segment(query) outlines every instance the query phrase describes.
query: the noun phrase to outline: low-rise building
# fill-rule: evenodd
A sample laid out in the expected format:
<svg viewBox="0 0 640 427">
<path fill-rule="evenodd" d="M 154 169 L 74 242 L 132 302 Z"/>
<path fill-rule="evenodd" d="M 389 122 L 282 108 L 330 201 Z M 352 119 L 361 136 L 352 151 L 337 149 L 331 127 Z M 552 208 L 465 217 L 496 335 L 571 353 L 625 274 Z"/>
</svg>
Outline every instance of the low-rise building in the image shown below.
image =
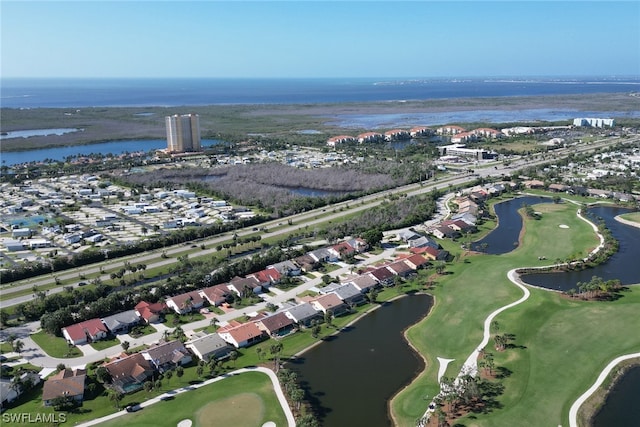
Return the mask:
<svg viewBox="0 0 640 427">
<path fill-rule="evenodd" d="M 228 356 L 232 349 L 226 341 L 217 333 L 207 334 L 201 336 L 195 336 L 190 340 L 185 343 L 185 347 L 192 351 L 200 360 L 207 361 L 211 359 L 222 359 Z"/>
</svg>

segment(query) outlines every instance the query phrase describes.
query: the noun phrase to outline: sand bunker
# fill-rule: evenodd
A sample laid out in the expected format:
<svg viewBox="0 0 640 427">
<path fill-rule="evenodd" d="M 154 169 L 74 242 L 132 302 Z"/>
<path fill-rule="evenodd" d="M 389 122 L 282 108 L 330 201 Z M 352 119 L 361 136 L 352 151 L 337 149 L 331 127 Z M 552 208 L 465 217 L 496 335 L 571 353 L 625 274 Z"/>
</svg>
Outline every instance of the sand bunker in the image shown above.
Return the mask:
<svg viewBox="0 0 640 427">
<path fill-rule="evenodd" d="M 191 427 L 192 425 L 192 421 L 188 419 L 187 419 L 180 421 L 177 425 L 177 427 Z"/>
</svg>

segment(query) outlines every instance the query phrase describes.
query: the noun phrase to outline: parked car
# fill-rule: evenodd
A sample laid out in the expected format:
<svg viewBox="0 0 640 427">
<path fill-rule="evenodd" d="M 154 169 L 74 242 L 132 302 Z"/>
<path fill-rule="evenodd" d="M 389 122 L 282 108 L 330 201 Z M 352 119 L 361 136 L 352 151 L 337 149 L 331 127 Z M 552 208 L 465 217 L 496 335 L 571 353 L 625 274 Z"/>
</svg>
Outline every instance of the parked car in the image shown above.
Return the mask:
<svg viewBox="0 0 640 427">
<path fill-rule="evenodd" d="M 126 412 L 136 412 L 142 409 L 142 407 L 138 405 L 130 405 L 125 408 Z"/>
</svg>

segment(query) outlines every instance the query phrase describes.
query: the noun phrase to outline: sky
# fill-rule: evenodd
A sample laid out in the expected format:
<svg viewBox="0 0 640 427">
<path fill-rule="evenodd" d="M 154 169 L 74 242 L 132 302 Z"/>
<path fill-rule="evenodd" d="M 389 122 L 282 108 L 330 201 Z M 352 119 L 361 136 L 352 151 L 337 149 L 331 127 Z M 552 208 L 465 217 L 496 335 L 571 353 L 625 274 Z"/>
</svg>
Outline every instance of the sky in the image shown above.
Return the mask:
<svg viewBox="0 0 640 427">
<path fill-rule="evenodd" d="M 328 77 L 401 77 L 405 78 L 471 76 L 640 76 L 640 1 L 405 1 L 194 1 L 60 1 L 0 0 L 0 73 L 1 77 L 148 77 L 295 78 Z"/>
</svg>

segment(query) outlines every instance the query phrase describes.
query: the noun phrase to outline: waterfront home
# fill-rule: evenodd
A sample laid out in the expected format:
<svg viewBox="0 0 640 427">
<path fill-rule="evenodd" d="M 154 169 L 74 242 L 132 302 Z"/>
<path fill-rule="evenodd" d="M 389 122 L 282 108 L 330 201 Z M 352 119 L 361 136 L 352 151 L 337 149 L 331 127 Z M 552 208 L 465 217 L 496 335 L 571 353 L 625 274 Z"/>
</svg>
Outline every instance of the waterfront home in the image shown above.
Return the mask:
<svg viewBox="0 0 640 427">
<path fill-rule="evenodd" d="M 347 312 L 348 308 L 346 304 L 334 293 L 330 293 L 328 294 L 319 296 L 308 301 L 316 310 L 320 311 L 325 314 L 329 312 L 333 314 L 333 316 L 338 316 Z"/>
<path fill-rule="evenodd" d="M 402 261 L 396 261 L 385 266 L 390 271 L 395 275 L 402 277 L 407 277 L 416 271 L 406 263 Z"/>
<path fill-rule="evenodd" d="M 70 343 L 74 345 L 78 345 L 96 341 L 106 338 L 108 334 L 108 330 L 99 318 L 94 318 L 62 328 L 62 333 L 65 339 Z"/>
<path fill-rule="evenodd" d="M 313 307 L 310 303 L 305 302 L 289 308 L 283 311 L 285 315 L 291 319 L 299 325 L 307 327 L 311 325 L 314 320 L 321 320 L 322 316 L 320 312 Z"/>
<path fill-rule="evenodd" d="M 147 323 L 155 323 L 160 321 L 161 317 L 167 308 L 166 304 L 162 303 L 151 303 L 144 301 L 140 301 L 134 308 L 139 317 L 143 319 Z"/>
<path fill-rule="evenodd" d="M 178 340 L 167 342 L 163 342 L 153 345 L 146 349 L 141 351 L 140 354 L 154 366 L 160 373 L 173 369 L 178 366 L 183 366 L 191 362 L 192 358 L 182 342 Z"/>
<path fill-rule="evenodd" d="M 69 368 L 65 368 L 48 378 L 43 385 L 42 399 L 44 406 L 51 406 L 55 398 L 63 397 L 71 400 L 78 405 L 82 403 L 84 395 L 86 379 L 86 371 L 83 369 L 77 369 L 73 370 Z"/>
<path fill-rule="evenodd" d="M 202 361 L 208 361 L 211 359 L 222 359 L 228 356 L 232 349 L 229 345 L 220 335 L 216 333 L 200 335 L 202 333 L 195 333 L 191 340 L 185 342 L 185 347 L 187 348 Z"/>
<path fill-rule="evenodd" d="M 393 284 L 394 274 L 390 270 L 385 267 L 381 267 L 377 268 L 373 268 L 366 273 L 383 286 L 389 286 Z"/>
<path fill-rule="evenodd" d="M 203 298 L 198 291 L 192 291 L 185 293 L 174 296 L 167 299 L 166 302 L 167 307 L 172 309 L 178 314 L 185 314 L 202 307 L 204 303 L 204 299 Z"/>
<path fill-rule="evenodd" d="M 344 303 L 351 307 L 358 305 L 364 304 L 366 301 L 364 296 L 360 290 L 350 283 L 345 283 L 336 288 L 334 292 Z"/>
<path fill-rule="evenodd" d="M 283 313 L 279 312 L 268 316 L 254 322 L 261 331 L 264 331 L 268 335 L 272 337 L 278 337 L 286 335 L 294 329 L 294 321 Z"/>
<path fill-rule="evenodd" d="M 379 285 L 378 281 L 374 279 L 374 278 L 367 274 L 362 274 L 350 279 L 346 283 L 350 283 L 354 285 L 361 293 L 365 293 L 370 291 L 370 290 L 375 288 Z"/>
<path fill-rule="evenodd" d="M 123 394 L 134 392 L 143 388 L 144 382 L 153 377 L 155 371 L 150 362 L 140 353 L 136 353 L 129 356 L 115 360 L 104 365 L 104 367 L 110 375 L 111 379 L 111 387 Z"/>
<path fill-rule="evenodd" d="M 140 323 L 140 318 L 136 310 L 130 310 L 123 312 L 102 318 L 102 321 L 107 328 L 114 334 L 123 333 L 128 333 L 129 330 Z"/>
<path fill-rule="evenodd" d="M 218 330 L 218 334 L 227 342 L 238 348 L 247 347 L 261 341 L 265 338 L 263 331 L 259 329 L 257 325 L 253 322 L 241 323 L 236 321 L 232 321 L 226 326 L 222 327 Z"/>
</svg>

